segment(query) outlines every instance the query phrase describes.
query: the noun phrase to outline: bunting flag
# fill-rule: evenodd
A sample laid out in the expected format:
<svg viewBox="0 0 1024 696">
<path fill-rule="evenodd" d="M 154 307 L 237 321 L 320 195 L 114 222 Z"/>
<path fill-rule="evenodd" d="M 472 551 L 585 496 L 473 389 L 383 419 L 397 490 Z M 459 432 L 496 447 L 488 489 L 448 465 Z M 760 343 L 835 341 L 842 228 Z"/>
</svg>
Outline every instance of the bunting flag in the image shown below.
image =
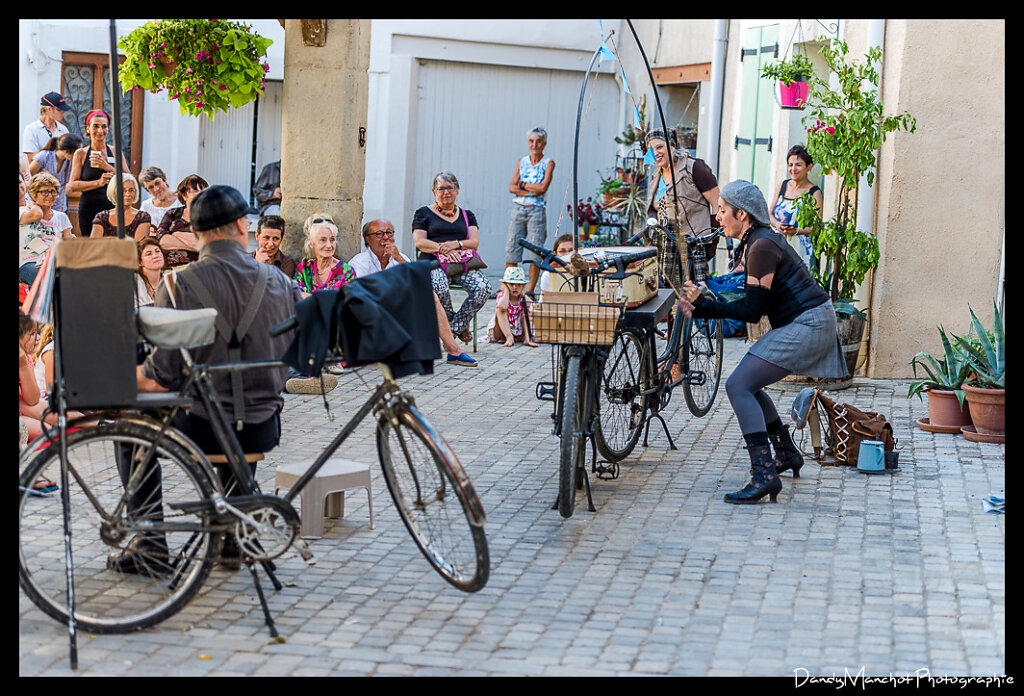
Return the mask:
<svg viewBox="0 0 1024 696">
<path fill-rule="evenodd" d="M 635 128 L 642 129 L 642 123 L 640 115 L 638 108 L 633 101 L 634 113 L 634 122 L 633 124 Z"/>
<path fill-rule="evenodd" d="M 653 148 L 648 147 L 645 154 L 643 161 L 646 164 L 656 164 L 656 160 L 653 152 Z"/>
<path fill-rule="evenodd" d="M 614 54 L 606 45 L 602 44 L 599 50 L 599 63 L 600 63 L 606 60 L 615 60 L 616 58 Z"/>
<path fill-rule="evenodd" d="M 600 19 L 597 20 L 599 27 L 602 43 L 604 43 L 605 39 L 605 37 L 603 27 L 603 21 Z"/>
<path fill-rule="evenodd" d="M 629 87 L 628 82 L 621 64 L 620 65 L 620 74 L 622 78 L 624 90 L 627 94 L 631 94 Z"/>
</svg>

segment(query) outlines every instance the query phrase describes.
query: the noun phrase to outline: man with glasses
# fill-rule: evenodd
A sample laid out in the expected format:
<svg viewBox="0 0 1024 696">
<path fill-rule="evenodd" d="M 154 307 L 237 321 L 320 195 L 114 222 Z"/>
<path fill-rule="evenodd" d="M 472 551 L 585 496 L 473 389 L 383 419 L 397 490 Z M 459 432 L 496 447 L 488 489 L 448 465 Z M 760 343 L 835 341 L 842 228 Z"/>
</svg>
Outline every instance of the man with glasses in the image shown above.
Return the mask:
<svg viewBox="0 0 1024 696">
<path fill-rule="evenodd" d="M 411 260 L 400 252 L 395 245 L 395 234 L 394 225 L 387 219 L 376 219 L 365 223 L 362 228 L 363 239 L 367 248 L 349 260 L 349 264 L 356 273 L 357 278 L 362 278 Z M 453 335 L 446 315 L 435 293 L 434 296 L 438 325 L 438 332 L 447 355 L 446 363 L 464 366 L 476 366 L 478 362 L 461 350 Z"/>
</svg>

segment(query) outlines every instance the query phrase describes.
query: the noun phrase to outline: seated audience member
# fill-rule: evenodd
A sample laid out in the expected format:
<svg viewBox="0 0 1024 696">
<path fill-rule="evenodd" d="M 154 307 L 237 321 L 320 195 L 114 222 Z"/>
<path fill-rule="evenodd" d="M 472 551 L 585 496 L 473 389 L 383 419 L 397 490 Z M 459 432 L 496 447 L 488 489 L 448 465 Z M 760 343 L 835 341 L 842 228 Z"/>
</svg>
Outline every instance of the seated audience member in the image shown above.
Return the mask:
<svg viewBox="0 0 1024 696">
<path fill-rule="evenodd" d="M 208 188 L 209 184 L 200 176 L 193 174 L 185 177 L 176 188 L 177 198 L 182 203 L 181 207 L 168 209 L 160 223 L 156 236 L 165 254 L 167 266 L 171 268 L 189 263 L 196 260 L 199 254 L 195 235 L 192 229 L 189 206 L 192 199 L 200 192 Z"/>
<path fill-rule="evenodd" d="M 294 276 L 296 268 L 295 260 L 283 253 L 280 249 L 286 223 L 282 217 L 275 215 L 264 215 L 257 221 L 256 239 L 258 247 L 252 254 L 257 261 L 274 265 L 290 278 Z"/>
<path fill-rule="evenodd" d="M 281 162 L 280 160 L 266 164 L 261 171 L 253 187 L 253 193 L 257 203 L 258 214 L 262 216 L 267 215 L 280 215 L 282 198 L 281 183 Z"/>
<path fill-rule="evenodd" d="M 134 206 L 139 200 L 139 187 L 134 177 L 128 173 L 123 173 L 122 178 L 124 219 L 125 236 L 133 238 L 137 241 L 149 236 L 152 228 L 150 215 Z M 107 186 L 107 198 L 115 205 L 111 209 L 98 212 L 93 219 L 90 237 L 94 238 L 108 236 L 117 236 L 119 217 L 117 207 L 117 177 L 111 179 Z"/>
<path fill-rule="evenodd" d="M 532 339 L 528 305 L 531 301 L 525 295 L 525 288 L 528 283 L 526 273 L 517 266 L 506 267 L 501 284 L 502 290 L 498 293 L 495 312 L 487 326 L 488 342 L 501 343 L 507 347 L 512 347 L 517 341 L 531 347 L 539 346 Z"/>
<path fill-rule="evenodd" d="M 366 222 L 361 231 L 367 248 L 350 259 L 349 263 L 358 278 L 388 269 L 410 260 L 398 250 L 394 242 L 394 226 L 389 220 L 379 219 Z M 434 302 L 437 314 L 438 332 L 443 346 L 447 354 L 446 364 L 466 366 L 477 366 L 477 361 L 460 349 L 453 335 L 445 313 L 439 299 L 435 293 Z"/>
<path fill-rule="evenodd" d="M 28 187 L 28 192 L 33 204 L 21 206 L 19 211 L 20 261 L 19 279 L 28 284 L 32 284 L 49 248 L 54 244 L 58 237 L 70 238 L 71 234 L 71 223 L 66 214 L 53 210 L 52 206 L 58 195 L 59 183 L 54 176 L 46 172 L 41 172 L 31 177 Z"/>
<path fill-rule="evenodd" d="M 292 281 L 305 298 L 316 291 L 328 289 L 337 289 L 351 282 L 356 276 L 349 264 L 335 257 L 337 246 L 337 228 L 332 221 L 313 222 L 309 225 L 303 247 L 304 257 L 297 265 Z"/>
<path fill-rule="evenodd" d="M 567 233 L 561 235 L 555 240 L 554 249 L 555 255 L 561 257 L 568 257 L 573 251 L 573 239 L 572 234 Z M 550 271 L 542 271 L 539 282 L 541 291 L 553 290 L 554 291 L 560 291 L 561 289 L 563 278 L 556 274 L 555 279 L 556 288 L 551 288 L 550 285 L 552 280 Z M 564 289 L 567 291 L 571 290 L 573 286 L 569 285 Z M 558 264 L 551 264 L 558 269 Z"/>
<path fill-rule="evenodd" d="M 137 242 L 138 258 L 139 263 L 136 278 L 136 297 L 135 304 L 136 308 L 154 303 L 156 296 L 156 290 L 165 270 L 166 265 L 164 253 L 157 240 L 153 237 L 144 237 Z"/>
<path fill-rule="evenodd" d="M 175 191 L 169 188 L 166 176 L 160 168 L 151 166 L 142 170 L 139 177 L 139 181 L 141 185 L 151 197 L 147 199 L 141 204 L 140 209 L 146 212 L 150 215 L 153 228 L 151 235 L 155 233 L 167 211 L 174 208 L 182 207 L 183 203 L 178 198 Z"/>
<path fill-rule="evenodd" d="M 67 184 L 69 180 L 72 167 L 72 162 L 75 152 L 81 147 L 83 142 L 81 137 L 72 133 L 66 133 L 60 136 L 52 138 L 33 158 L 29 166 L 29 172 L 33 175 L 41 171 L 45 171 L 53 175 L 59 181 L 59 188 L 57 200 L 52 207 L 56 211 L 69 214 L 67 202 Z"/>
</svg>

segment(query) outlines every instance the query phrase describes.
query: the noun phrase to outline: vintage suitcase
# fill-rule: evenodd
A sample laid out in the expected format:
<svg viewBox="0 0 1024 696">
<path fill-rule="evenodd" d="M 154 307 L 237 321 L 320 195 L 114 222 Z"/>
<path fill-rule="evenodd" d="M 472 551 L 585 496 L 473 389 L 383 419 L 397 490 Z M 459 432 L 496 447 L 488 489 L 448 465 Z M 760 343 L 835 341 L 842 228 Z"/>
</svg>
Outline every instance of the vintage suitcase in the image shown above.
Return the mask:
<svg viewBox="0 0 1024 696">
<path fill-rule="evenodd" d="M 659 269 L 656 256 L 629 265 L 627 270 L 638 275 L 630 275 L 623 280 L 604 277 L 615 272 L 614 267 L 608 269 L 599 276 L 598 293 L 600 304 L 622 306 L 624 301 L 626 308 L 634 308 L 643 304 L 657 293 Z M 613 246 L 580 249 L 580 253 L 593 267 L 603 255 L 619 255 L 634 254 L 655 247 Z"/>
</svg>

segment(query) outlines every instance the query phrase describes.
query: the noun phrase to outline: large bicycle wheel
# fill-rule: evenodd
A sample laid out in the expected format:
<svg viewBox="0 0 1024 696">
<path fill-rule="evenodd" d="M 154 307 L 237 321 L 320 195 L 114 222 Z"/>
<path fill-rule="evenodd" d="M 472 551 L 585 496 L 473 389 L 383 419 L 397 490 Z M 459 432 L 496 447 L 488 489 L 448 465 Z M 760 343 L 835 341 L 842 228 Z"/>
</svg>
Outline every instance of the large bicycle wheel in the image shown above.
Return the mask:
<svg viewBox="0 0 1024 696">
<path fill-rule="evenodd" d="M 699 417 L 706 415 L 712 406 L 720 384 L 724 345 L 724 331 L 722 319 L 703 319 L 689 318 L 684 326 L 683 371 L 687 376 L 683 383 L 684 398 L 691 413 Z"/>
<path fill-rule="evenodd" d="M 640 437 L 646 406 L 646 397 L 641 393 L 646 374 L 644 365 L 646 355 L 642 342 L 633 331 L 626 331 L 617 335 L 603 366 L 598 394 L 598 416 L 595 428 L 595 444 L 602 456 L 611 461 L 620 461 L 631 453 Z"/>
<path fill-rule="evenodd" d="M 484 587 L 489 576 L 489 550 L 483 526 L 484 516 L 482 506 L 468 477 L 451 448 L 413 406 L 399 409 L 396 426 L 385 414 L 378 422 L 377 447 L 387 486 L 405 525 L 428 562 L 443 578 L 460 590 L 473 593 Z"/>
<path fill-rule="evenodd" d="M 577 487 L 581 481 L 580 472 L 584 465 L 586 446 L 586 405 L 590 396 L 588 386 L 582 374 L 582 359 L 578 356 L 569 356 L 565 364 L 564 395 L 561 414 L 559 480 L 558 508 L 561 515 L 565 518 L 571 517 L 574 510 Z"/>
<path fill-rule="evenodd" d="M 130 632 L 152 626 L 175 614 L 198 592 L 211 569 L 211 557 L 219 553 L 220 535 L 211 534 L 205 520 L 197 513 L 182 513 L 176 504 L 206 500 L 213 491 L 208 475 L 181 447 L 165 437 L 154 446 L 159 431 L 136 424 L 120 423 L 109 426 L 88 428 L 67 435 L 67 451 L 76 625 L 92 633 Z M 68 617 L 63 512 L 60 490 L 45 491 L 48 482 L 60 483 L 59 447 L 51 444 L 28 458 L 20 477 L 19 508 L 19 582 L 28 597 L 45 613 L 64 623 Z"/>
</svg>

